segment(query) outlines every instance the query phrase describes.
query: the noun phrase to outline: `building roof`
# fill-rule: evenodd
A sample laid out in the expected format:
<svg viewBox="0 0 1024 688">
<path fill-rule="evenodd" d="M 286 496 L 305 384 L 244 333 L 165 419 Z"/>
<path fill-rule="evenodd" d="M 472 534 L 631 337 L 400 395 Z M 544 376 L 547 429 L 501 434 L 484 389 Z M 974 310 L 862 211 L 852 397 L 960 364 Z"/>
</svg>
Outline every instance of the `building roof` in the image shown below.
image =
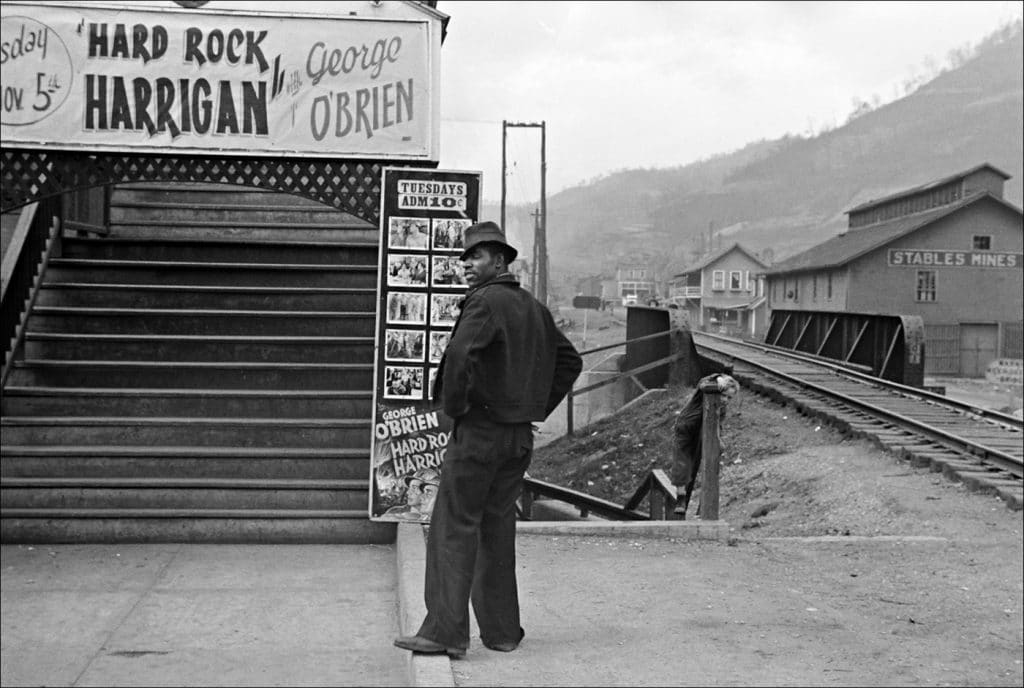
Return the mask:
<svg viewBox="0 0 1024 688">
<path fill-rule="evenodd" d="M 766 271 L 769 276 L 825 268 L 835 268 L 846 264 L 897 239 L 982 200 L 988 198 L 1020 214 L 1022 210 L 1003 199 L 986 192 L 976 192 L 954 203 L 927 211 L 897 218 L 858 229 L 849 230 L 788 259 L 781 262 Z"/>
<path fill-rule="evenodd" d="M 964 171 L 905 190 L 867 201 L 847 211 L 846 214 L 853 214 L 880 204 L 886 203 L 903 197 L 915 195 L 922 192 L 945 185 L 951 182 L 968 176 L 976 172 L 986 168 L 1007 179 L 1011 179 L 1010 175 L 988 163 L 982 163 Z"/>
<path fill-rule="evenodd" d="M 184 8 L 198 12 L 231 13 L 253 12 L 293 16 L 321 16 L 347 18 L 356 15 L 365 18 L 387 18 L 408 17 L 409 13 L 405 8 L 413 11 L 414 15 L 424 15 L 440 21 L 442 45 L 446 37 L 450 16 L 436 8 L 437 0 L 403 0 L 398 3 L 377 3 L 331 0 L 305 0 L 300 3 L 289 3 L 267 0 L 214 0 L 190 2 L 186 0 L 147 0 L 144 4 L 134 0 L 67 0 L 63 3 L 72 8 L 81 7 L 123 7 L 127 9 L 166 9 L 179 11 Z"/>
<path fill-rule="evenodd" d="M 742 252 L 762 267 L 767 267 L 767 264 L 738 242 L 735 242 L 730 245 L 706 256 L 692 266 L 673 276 L 673 278 L 685 275 L 701 270 L 717 261 L 734 250 L 738 250 Z"/>
</svg>

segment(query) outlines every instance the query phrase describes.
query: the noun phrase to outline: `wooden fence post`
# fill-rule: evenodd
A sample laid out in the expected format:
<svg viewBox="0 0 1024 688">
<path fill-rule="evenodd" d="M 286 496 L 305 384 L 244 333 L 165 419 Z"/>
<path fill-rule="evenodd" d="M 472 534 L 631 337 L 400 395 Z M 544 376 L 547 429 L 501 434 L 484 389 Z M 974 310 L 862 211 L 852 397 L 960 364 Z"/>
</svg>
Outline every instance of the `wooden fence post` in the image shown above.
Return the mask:
<svg viewBox="0 0 1024 688">
<path fill-rule="evenodd" d="M 529 487 L 524 485 L 524 488 L 521 494 L 521 503 L 523 520 L 532 520 L 532 513 L 535 496 L 533 492 Z"/>
<path fill-rule="evenodd" d="M 701 464 L 703 472 L 700 511 L 701 520 L 719 520 L 719 486 L 720 464 L 719 422 L 720 390 L 713 378 L 710 383 L 706 383 L 701 386 L 703 394 L 703 414 L 701 434 L 702 452 Z"/>
</svg>

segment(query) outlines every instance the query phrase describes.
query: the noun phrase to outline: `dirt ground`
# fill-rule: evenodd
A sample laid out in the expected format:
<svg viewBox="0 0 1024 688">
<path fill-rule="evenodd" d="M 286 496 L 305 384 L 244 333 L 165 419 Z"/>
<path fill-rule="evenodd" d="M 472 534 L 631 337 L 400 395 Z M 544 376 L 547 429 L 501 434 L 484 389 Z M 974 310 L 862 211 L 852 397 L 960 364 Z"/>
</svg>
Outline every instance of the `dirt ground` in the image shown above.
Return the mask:
<svg viewBox="0 0 1024 688">
<path fill-rule="evenodd" d="M 850 647 L 830 650 L 830 666 L 811 673 L 813 683 L 855 685 L 1021 685 L 1024 638 L 1022 599 L 1024 592 L 1024 518 L 998 498 L 969 492 L 963 485 L 925 468 L 916 468 L 863 440 L 850 440 L 829 427 L 744 389 L 730 404 L 722 427 L 721 518 L 728 522 L 735 556 L 722 575 L 752 567 L 764 576 L 763 603 L 767 608 L 791 608 L 794 596 L 827 604 L 840 625 L 851 630 Z M 538 449 L 529 475 L 624 503 L 651 468 L 669 469 L 669 429 L 690 390 L 677 388 L 640 400 L 616 414 L 587 427 L 577 438 L 562 438 Z M 796 624 L 791 632 L 753 638 L 767 658 L 778 652 L 797 652 L 807 629 Z M 769 678 L 771 684 L 801 684 L 806 675 Z M 716 674 L 715 682 L 749 684 L 741 675 Z M 791 586 L 771 585 L 771 581 L 789 579 Z M 817 602 L 808 602 L 807 609 L 821 608 Z M 655 549 L 670 545 L 646 544 Z"/>
</svg>

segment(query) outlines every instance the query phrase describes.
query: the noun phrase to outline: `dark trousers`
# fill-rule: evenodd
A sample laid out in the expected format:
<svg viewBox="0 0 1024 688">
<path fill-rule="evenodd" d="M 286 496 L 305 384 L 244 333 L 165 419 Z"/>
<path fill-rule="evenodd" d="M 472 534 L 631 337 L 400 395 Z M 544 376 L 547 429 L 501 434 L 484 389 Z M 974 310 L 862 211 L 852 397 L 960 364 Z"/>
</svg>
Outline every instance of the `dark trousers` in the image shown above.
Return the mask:
<svg viewBox="0 0 1024 688">
<path fill-rule="evenodd" d="M 469 624 L 468 607 L 471 599 L 483 642 L 489 643 L 517 642 L 521 639 L 520 615 L 515 567 L 516 501 L 521 492 L 523 477 L 532 457 L 533 437 L 531 424 L 500 424 L 473 413 L 456 421 L 441 472 L 440 484 L 430 523 L 426 553 L 425 598 L 427 615 L 417 634 L 450 647 L 469 648 Z"/>
</svg>

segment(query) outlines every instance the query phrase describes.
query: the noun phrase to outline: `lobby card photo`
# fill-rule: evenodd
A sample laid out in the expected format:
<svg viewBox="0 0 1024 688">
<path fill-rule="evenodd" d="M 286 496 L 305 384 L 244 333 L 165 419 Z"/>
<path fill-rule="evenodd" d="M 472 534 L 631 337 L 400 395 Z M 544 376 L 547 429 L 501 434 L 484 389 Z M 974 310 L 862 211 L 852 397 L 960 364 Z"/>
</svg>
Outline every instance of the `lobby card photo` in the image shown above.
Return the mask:
<svg viewBox="0 0 1024 688">
<path fill-rule="evenodd" d="M 453 325 L 457 318 L 459 311 L 459 303 L 462 298 L 461 294 L 431 294 L 431 325 Z"/>
<path fill-rule="evenodd" d="M 444 250 L 461 251 L 464 247 L 464 238 L 465 230 L 473 223 L 469 219 L 433 219 L 433 250 Z"/>
<path fill-rule="evenodd" d="M 425 293 L 398 292 L 390 292 L 387 297 L 387 323 L 400 323 L 426 325 L 426 308 L 427 302 Z"/>
<path fill-rule="evenodd" d="M 423 399 L 423 387 L 424 383 L 423 368 L 416 366 L 385 366 L 384 393 L 384 398 L 391 399 L 400 399 L 419 400 Z"/>
<path fill-rule="evenodd" d="M 434 389 L 439 368 L 433 366 L 428 369 L 428 382 L 427 389 L 428 399 L 434 399 Z"/>
<path fill-rule="evenodd" d="M 426 255 L 402 254 L 389 254 L 388 261 L 387 286 L 426 286 L 428 271 Z"/>
<path fill-rule="evenodd" d="M 432 331 L 429 336 L 428 362 L 432 363 L 439 363 L 450 338 L 452 331 Z"/>
<path fill-rule="evenodd" d="M 423 218 L 401 217 L 390 217 L 389 224 L 388 247 L 392 249 L 401 248 L 399 249 L 428 250 L 430 235 L 429 220 Z"/>
<path fill-rule="evenodd" d="M 425 349 L 424 345 L 425 335 L 424 331 L 409 330 L 387 329 L 385 333 L 385 359 L 394 361 L 423 362 Z"/>
<path fill-rule="evenodd" d="M 463 263 L 458 257 L 454 255 L 448 256 L 432 256 L 432 265 L 431 282 L 432 286 L 463 288 L 468 288 L 465 277 Z"/>
</svg>

